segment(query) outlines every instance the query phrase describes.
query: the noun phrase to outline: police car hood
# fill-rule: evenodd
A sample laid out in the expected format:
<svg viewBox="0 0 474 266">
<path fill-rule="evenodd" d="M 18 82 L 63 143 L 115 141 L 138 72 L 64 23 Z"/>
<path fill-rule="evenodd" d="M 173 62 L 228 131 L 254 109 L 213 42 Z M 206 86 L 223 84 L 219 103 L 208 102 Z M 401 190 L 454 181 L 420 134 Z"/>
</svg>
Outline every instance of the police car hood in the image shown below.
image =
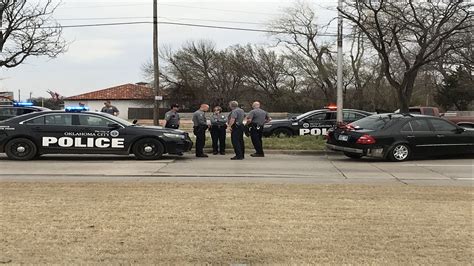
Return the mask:
<svg viewBox="0 0 474 266">
<path fill-rule="evenodd" d="M 185 131 L 180 130 L 176 129 L 165 128 L 160 126 L 136 126 L 139 127 L 141 129 L 153 131 L 166 132 L 178 134 L 185 134 Z"/>
</svg>

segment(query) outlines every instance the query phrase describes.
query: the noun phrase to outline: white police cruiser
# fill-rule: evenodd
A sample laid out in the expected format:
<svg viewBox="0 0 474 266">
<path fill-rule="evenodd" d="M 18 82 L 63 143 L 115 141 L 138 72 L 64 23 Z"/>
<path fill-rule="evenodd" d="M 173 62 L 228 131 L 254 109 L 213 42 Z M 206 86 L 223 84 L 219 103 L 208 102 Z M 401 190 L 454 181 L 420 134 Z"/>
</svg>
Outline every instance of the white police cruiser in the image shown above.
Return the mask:
<svg viewBox="0 0 474 266">
<path fill-rule="evenodd" d="M 67 107 L 65 111 L 42 111 L 15 117 L 0 122 L 0 153 L 6 153 L 9 159 L 20 160 L 30 160 L 42 154 L 116 154 L 126 155 L 134 154 L 136 158 L 144 160 L 152 160 L 159 159 L 164 154 L 181 154 L 190 150 L 193 144 L 186 132 L 178 130 L 149 126 L 141 126 L 105 113 L 88 112 L 86 107 Z"/>
</svg>

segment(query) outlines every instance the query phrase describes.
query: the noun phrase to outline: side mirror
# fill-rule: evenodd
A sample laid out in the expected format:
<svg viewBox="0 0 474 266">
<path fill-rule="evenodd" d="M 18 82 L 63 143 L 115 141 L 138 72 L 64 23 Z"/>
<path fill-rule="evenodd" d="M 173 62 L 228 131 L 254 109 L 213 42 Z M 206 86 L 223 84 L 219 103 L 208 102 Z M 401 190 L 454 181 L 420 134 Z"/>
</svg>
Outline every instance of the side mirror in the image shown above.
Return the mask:
<svg viewBox="0 0 474 266">
<path fill-rule="evenodd" d="M 137 119 L 133 120 L 132 124 L 133 123 L 135 126 L 137 124 L 138 120 Z"/>
<path fill-rule="evenodd" d="M 466 130 L 464 128 L 460 127 L 459 127 L 455 129 L 455 133 L 459 134 L 464 132 Z"/>
<path fill-rule="evenodd" d="M 116 123 L 115 123 L 108 124 L 108 127 L 111 128 L 116 129 L 121 127 L 121 125 Z"/>
</svg>

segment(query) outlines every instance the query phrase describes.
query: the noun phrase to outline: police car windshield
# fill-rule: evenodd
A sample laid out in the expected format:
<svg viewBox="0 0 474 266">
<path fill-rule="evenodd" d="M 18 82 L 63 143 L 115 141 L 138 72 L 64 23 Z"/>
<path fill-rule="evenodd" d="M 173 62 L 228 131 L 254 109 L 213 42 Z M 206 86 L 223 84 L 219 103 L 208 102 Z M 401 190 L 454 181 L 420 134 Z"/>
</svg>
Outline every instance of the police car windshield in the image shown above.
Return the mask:
<svg viewBox="0 0 474 266">
<path fill-rule="evenodd" d="M 125 126 L 135 126 L 134 124 L 126 120 L 112 115 L 107 113 L 100 113 L 103 115 L 107 117 L 112 120 L 116 121 L 121 124 Z"/>
<path fill-rule="evenodd" d="M 310 111 L 303 114 L 299 115 L 294 119 L 299 120 L 315 112 L 316 111 Z"/>
</svg>

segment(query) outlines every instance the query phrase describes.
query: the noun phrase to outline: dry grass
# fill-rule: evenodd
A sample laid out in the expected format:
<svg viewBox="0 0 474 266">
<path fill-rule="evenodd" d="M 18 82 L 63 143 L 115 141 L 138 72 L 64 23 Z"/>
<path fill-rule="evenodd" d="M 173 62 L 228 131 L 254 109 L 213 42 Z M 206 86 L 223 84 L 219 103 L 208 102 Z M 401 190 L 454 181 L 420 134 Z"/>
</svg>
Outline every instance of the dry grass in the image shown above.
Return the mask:
<svg viewBox="0 0 474 266">
<path fill-rule="evenodd" d="M 471 264 L 473 255 L 472 188 L 391 186 L 227 184 L 191 183 L 4 183 L 0 184 L 1 200 L 0 262 L 29 263 L 163 263 L 171 264 L 192 263 L 299 263 L 414 264 Z"/>
</svg>

